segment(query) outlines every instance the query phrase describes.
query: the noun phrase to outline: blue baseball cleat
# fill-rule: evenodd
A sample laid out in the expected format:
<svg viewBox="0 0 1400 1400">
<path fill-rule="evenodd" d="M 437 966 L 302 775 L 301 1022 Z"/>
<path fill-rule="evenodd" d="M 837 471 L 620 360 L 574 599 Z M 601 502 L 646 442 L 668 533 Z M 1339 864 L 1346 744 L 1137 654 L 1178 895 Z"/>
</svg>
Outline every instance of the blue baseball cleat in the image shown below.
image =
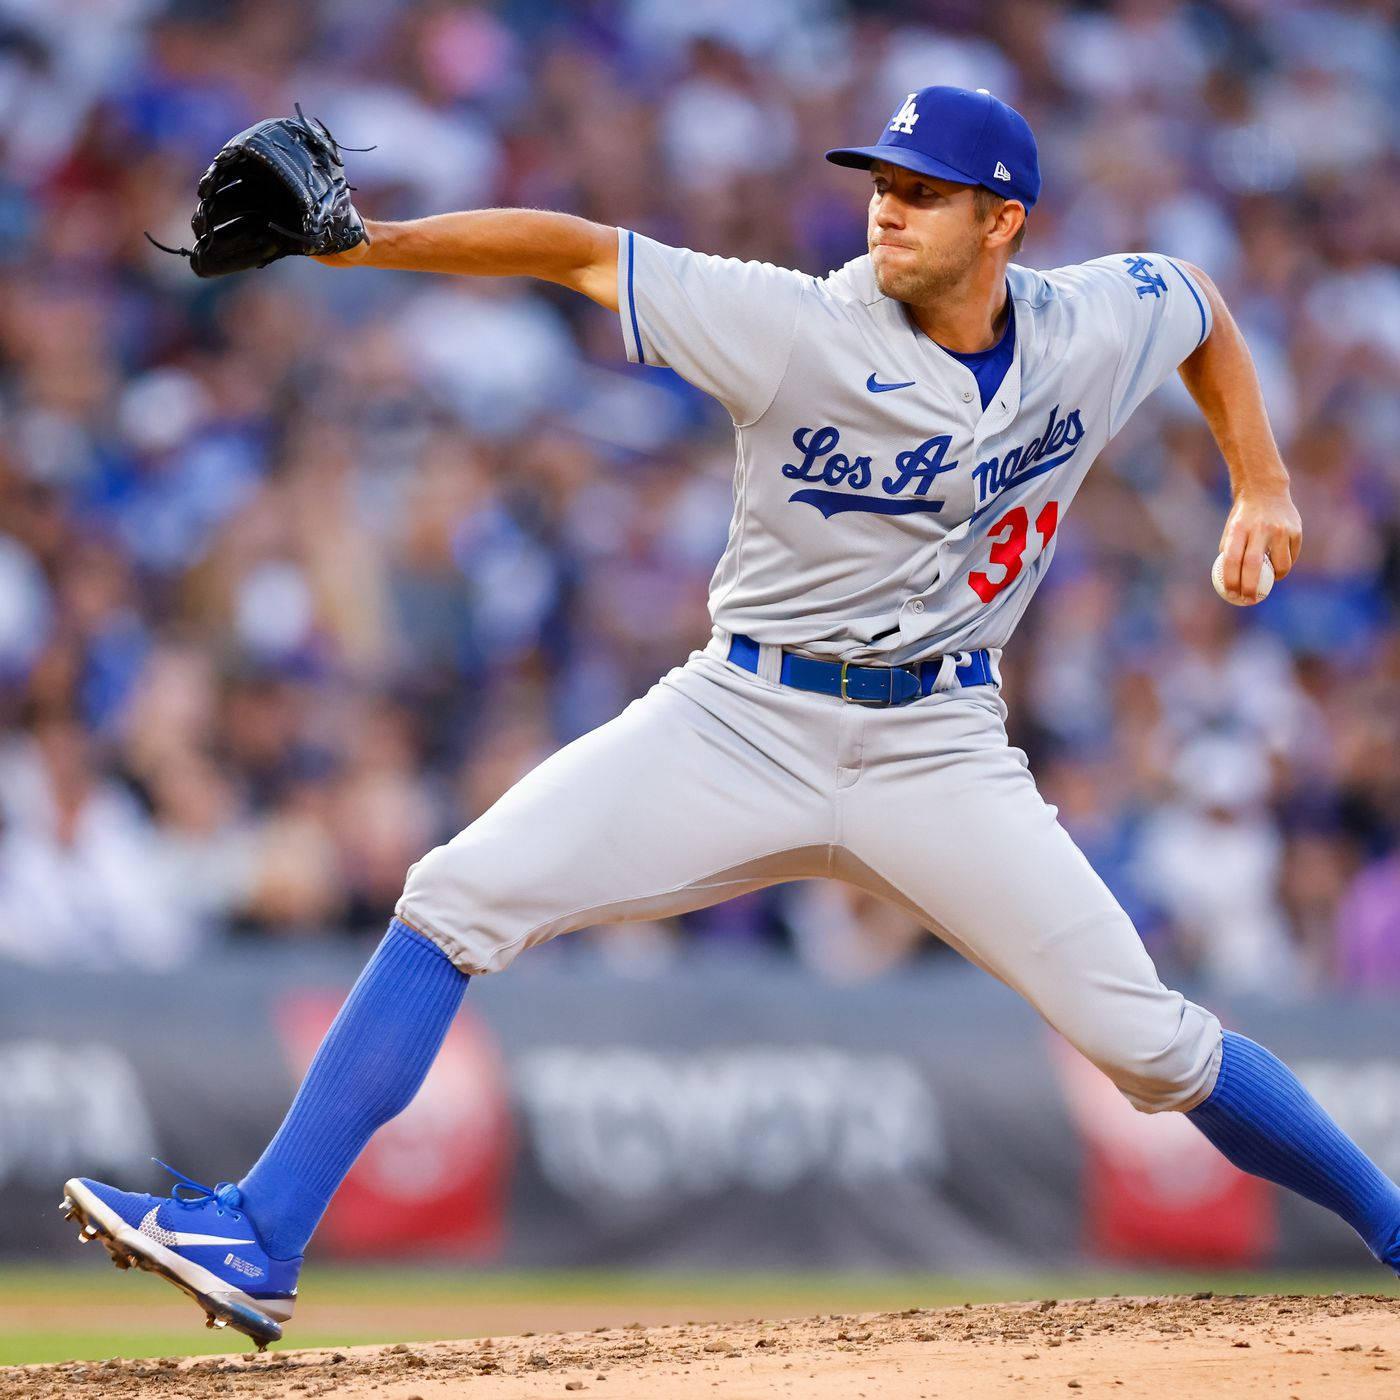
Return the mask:
<svg viewBox="0 0 1400 1400">
<path fill-rule="evenodd" d="M 282 1324 L 291 1319 L 302 1258 L 281 1260 L 270 1257 L 259 1241 L 237 1187 L 226 1182 L 210 1189 L 159 1163 L 178 1179 L 169 1197 L 126 1192 L 86 1178 L 74 1178 L 65 1183 L 62 1209 L 66 1217 L 81 1222 L 80 1240 L 101 1239 L 118 1268 L 137 1267 L 161 1275 L 197 1301 L 205 1311 L 208 1327 L 230 1326 L 252 1338 L 260 1350 L 282 1337 Z"/>
</svg>

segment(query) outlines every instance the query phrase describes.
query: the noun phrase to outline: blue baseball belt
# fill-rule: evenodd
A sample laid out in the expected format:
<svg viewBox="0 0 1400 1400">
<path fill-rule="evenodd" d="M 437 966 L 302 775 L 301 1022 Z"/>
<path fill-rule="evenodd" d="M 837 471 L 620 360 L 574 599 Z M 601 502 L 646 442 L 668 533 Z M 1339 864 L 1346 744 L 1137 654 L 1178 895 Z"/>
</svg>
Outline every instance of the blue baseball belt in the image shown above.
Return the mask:
<svg viewBox="0 0 1400 1400">
<path fill-rule="evenodd" d="M 851 703 L 880 707 L 901 706 L 932 694 L 943 662 L 940 656 L 906 666 L 879 667 L 820 660 L 783 651 L 779 679 L 782 685 L 835 697 Z M 954 672 L 961 687 L 994 683 L 990 654 L 984 649 L 965 653 L 966 659 Z M 727 656 L 731 662 L 755 674 L 759 672 L 760 644 L 745 635 L 733 634 Z"/>
</svg>

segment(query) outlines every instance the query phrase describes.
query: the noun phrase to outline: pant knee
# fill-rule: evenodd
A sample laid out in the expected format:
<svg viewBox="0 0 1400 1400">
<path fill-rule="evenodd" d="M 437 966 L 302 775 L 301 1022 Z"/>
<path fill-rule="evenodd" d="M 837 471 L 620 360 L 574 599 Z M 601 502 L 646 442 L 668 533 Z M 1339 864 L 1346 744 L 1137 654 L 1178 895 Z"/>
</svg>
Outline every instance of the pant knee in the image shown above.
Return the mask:
<svg viewBox="0 0 1400 1400">
<path fill-rule="evenodd" d="M 489 863 L 466 838 L 470 828 L 451 843 L 433 848 L 407 871 L 403 892 L 396 906 L 397 916 L 437 944 L 460 970 L 475 976 L 503 967 L 498 945 L 506 940 L 495 927 Z"/>
<path fill-rule="evenodd" d="M 1218 1020 L 1209 1012 L 1182 998 L 1178 1017 L 1165 1036 L 1140 1036 L 1095 1060 L 1137 1111 L 1149 1113 L 1190 1110 L 1210 1094 L 1219 1071 L 1222 1033 Z"/>
<path fill-rule="evenodd" d="M 460 970 L 474 977 L 504 970 L 526 948 L 589 923 L 590 909 L 575 906 L 566 896 L 574 890 L 558 855 L 523 847 L 510 827 L 487 814 L 447 843 L 432 850 L 410 868 L 395 912 L 402 920 L 434 941 Z"/>
<path fill-rule="evenodd" d="M 459 859 L 454 859 L 447 845 L 440 845 L 429 851 L 410 867 L 405 877 L 402 900 L 414 904 L 437 904 L 450 897 L 469 875 L 464 863 Z"/>
</svg>

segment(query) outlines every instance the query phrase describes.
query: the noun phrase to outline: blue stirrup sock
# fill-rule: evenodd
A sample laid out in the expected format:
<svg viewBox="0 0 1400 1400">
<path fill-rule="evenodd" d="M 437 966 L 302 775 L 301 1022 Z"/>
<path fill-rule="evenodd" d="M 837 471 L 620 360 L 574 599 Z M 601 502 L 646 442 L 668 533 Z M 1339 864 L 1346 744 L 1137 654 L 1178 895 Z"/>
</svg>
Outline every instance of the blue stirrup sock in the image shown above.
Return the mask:
<svg viewBox="0 0 1400 1400">
<path fill-rule="evenodd" d="M 469 980 L 436 945 L 396 918 L 355 984 L 321 1044 L 277 1134 L 239 1185 L 248 1211 L 269 1254 L 286 1260 L 301 1255 L 334 1193 L 376 1129 L 405 1108 L 419 1089 L 460 1007 Z"/>
<path fill-rule="evenodd" d="M 1375 1257 L 1400 1273 L 1400 1189 L 1361 1151 L 1278 1058 L 1246 1037 L 1225 1031 L 1218 1080 L 1210 1095 L 1186 1115 L 1237 1168 L 1288 1188 L 1339 1215 L 1361 1235 Z"/>
</svg>

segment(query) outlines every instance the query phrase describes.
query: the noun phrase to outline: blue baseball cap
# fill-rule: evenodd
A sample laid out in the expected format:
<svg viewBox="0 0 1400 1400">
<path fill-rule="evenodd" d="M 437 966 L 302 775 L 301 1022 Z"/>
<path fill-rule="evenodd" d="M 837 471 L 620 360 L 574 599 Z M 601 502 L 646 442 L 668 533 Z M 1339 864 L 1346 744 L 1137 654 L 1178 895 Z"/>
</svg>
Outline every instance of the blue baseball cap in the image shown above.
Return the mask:
<svg viewBox="0 0 1400 1400">
<path fill-rule="evenodd" d="M 970 90 L 945 86 L 931 86 L 908 95 L 873 146 L 834 149 L 825 153 L 828 160 L 839 165 L 868 169 L 877 159 L 933 177 L 966 184 L 983 186 L 1005 198 L 1020 200 L 1029 211 L 1042 188 L 1034 133 L 1020 113 L 985 90 Z"/>
</svg>

